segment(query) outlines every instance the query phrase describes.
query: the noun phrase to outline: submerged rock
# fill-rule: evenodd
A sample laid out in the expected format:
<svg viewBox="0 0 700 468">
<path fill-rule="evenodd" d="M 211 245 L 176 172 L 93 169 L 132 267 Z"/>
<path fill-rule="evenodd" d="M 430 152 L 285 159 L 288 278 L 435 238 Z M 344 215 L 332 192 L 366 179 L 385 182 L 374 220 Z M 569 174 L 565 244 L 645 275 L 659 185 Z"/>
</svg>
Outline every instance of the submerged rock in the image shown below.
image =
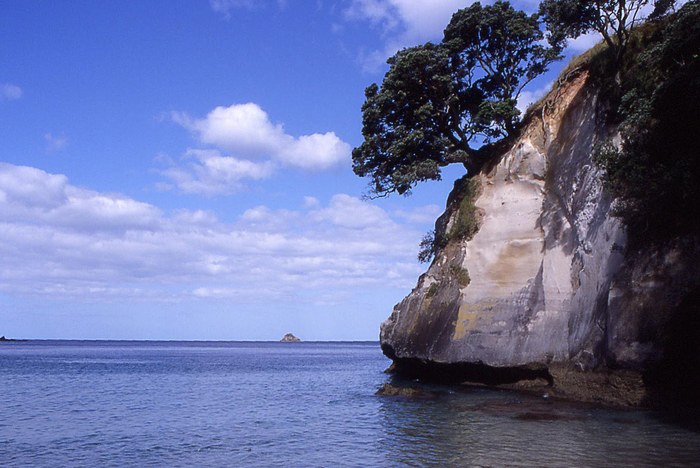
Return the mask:
<svg viewBox="0 0 700 468">
<path fill-rule="evenodd" d="M 400 397 L 414 399 L 433 399 L 438 397 L 437 393 L 424 390 L 418 388 L 395 385 L 389 383 L 385 383 L 379 388 L 375 394 L 382 396 Z"/>
<path fill-rule="evenodd" d="M 280 341 L 281 342 L 288 343 L 297 342 L 301 342 L 301 339 L 300 339 L 291 333 L 288 333 L 284 335 Z"/>
</svg>

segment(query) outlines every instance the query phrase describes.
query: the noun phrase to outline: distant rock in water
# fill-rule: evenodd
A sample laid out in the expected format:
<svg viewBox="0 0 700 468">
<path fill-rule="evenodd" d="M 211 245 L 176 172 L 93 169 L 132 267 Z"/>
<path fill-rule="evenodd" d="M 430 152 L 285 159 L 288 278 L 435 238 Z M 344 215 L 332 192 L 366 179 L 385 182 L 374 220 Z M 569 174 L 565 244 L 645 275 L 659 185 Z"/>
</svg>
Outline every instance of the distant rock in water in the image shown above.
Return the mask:
<svg viewBox="0 0 700 468">
<path fill-rule="evenodd" d="M 7 338 L 4 336 L 0 336 L 0 342 L 24 342 L 28 340 L 22 339 L 17 339 Z"/>
<path fill-rule="evenodd" d="M 301 339 L 300 339 L 293 334 L 291 333 L 286 333 L 280 341 L 281 342 L 288 343 L 301 342 Z"/>
</svg>

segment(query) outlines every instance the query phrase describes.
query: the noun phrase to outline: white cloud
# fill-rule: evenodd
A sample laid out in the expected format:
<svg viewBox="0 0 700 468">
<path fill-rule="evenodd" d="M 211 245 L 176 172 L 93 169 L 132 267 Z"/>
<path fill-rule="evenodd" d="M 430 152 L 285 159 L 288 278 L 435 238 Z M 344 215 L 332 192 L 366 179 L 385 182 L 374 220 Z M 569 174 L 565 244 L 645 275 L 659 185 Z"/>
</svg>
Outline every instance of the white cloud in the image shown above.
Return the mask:
<svg viewBox="0 0 700 468">
<path fill-rule="evenodd" d="M 537 101 L 550 91 L 553 84 L 551 81 L 543 86 L 539 88 L 532 90 L 526 89 L 521 92 L 519 96 L 517 101 L 516 106 L 521 113 L 524 114 L 529 106 Z"/>
<path fill-rule="evenodd" d="M 603 39 L 600 34 L 596 32 L 592 32 L 579 36 L 578 38 L 567 41 L 567 50 L 574 53 L 581 53 L 586 51 L 595 45 Z"/>
<path fill-rule="evenodd" d="M 235 193 L 243 188 L 245 180 L 260 180 L 268 177 L 273 173 L 274 165 L 268 161 L 259 163 L 224 155 L 217 150 L 189 149 L 184 156 L 184 160 L 189 162 L 183 166 L 174 165 L 160 172 L 169 179 L 184 193 L 193 193 L 211 196 Z"/>
<path fill-rule="evenodd" d="M 69 185 L 66 176 L 48 174 L 41 170 L 29 167 L 0 163 L 0 222 L 18 222 L 31 225 L 47 225 L 58 226 L 73 231 L 90 232 L 110 230 L 149 229 L 162 214 L 154 207 L 120 195 L 99 193 Z"/>
<path fill-rule="evenodd" d="M 62 175 L 47 173 L 38 169 L 2 163 L 0 167 L 0 268 L 0 290 L 6 293 L 87 300 L 135 299 L 173 301 L 185 298 L 226 297 L 255 302 L 266 302 L 274 298 L 297 301 L 302 296 L 354 294 L 355 289 L 378 284 L 410 289 L 421 269 L 414 259 L 418 243 L 425 229 L 401 224 L 399 218 L 368 202 L 343 194 L 336 195 L 327 204 L 311 199 L 301 200 L 299 210 L 274 210 L 263 205 L 247 210 L 232 224 L 221 223 L 212 213 L 200 210 L 181 210 L 168 214 L 151 205 L 117 194 L 102 193 L 74 186 Z"/>
<path fill-rule="evenodd" d="M 420 207 L 417 207 L 409 211 L 403 210 L 397 210 L 392 214 L 396 217 L 411 223 L 422 224 L 433 224 L 442 211 L 442 209 L 437 205 L 433 204 Z"/>
<path fill-rule="evenodd" d="M 597 32 L 590 32 L 567 42 L 567 50 L 574 54 L 579 54 L 588 50 L 603 40 L 601 34 Z M 649 2 L 641 7 L 637 15 L 635 25 L 642 22 L 654 11 L 654 2 Z M 676 10 L 682 7 L 689 0 L 678 0 L 675 5 Z"/>
<path fill-rule="evenodd" d="M 320 201 L 316 198 L 311 196 L 307 196 L 305 197 L 304 198 L 304 207 L 307 208 L 316 208 L 320 206 Z"/>
<path fill-rule="evenodd" d="M 272 156 L 286 165 L 293 166 L 309 170 L 324 170 L 348 161 L 351 153 L 351 148 L 349 144 L 343 141 L 333 132 L 329 132 L 322 134 L 317 133 L 310 135 L 304 135 L 289 141 L 289 144 L 278 153 Z"/>
<path fill-rule="evenodd" d="M 442 35 L 454 12 L 473 3 L 456 0 L 445 0 L 438 2 L 434 2 L 411 0 L 352 0 L 345 13 L 347 19 L 358 21 L 366 20 L 382 31 L 385 43 L 383 48 L 363 53 L 360 58 L 366 71 L 375 72 L 383 65 L 386 59 L 402 48 L 416 45 L 429 41 L 438 41 L 442 39 Z"/>
<path fill-rule="evenodd" d="M 366 19 L 391 34 L 396 34 L 404 40 L 415 43 L 441 37 L 444 29 L 449 22 L 454 12 L 469 5 L 462 0 L 445 0 L 438 2 L 407 0 L 353 0 L 346 12 L 347 16 L 352 19 Z"/>
<path fill-rule="evenodd" d="M 47 133 L 43 136 L 46 143 L 46 151 L 49 153 L 53 153 L 61 150 L 67 145 L 68 141 L 67 137 L 63 134 L 56 136 L 50 133 Z"/>
<path fill-rule="evenodd" d="M 337 194 L 331 200 L 330 205 L 326 208 L 317 210 L 312 213 L 313 219 L 319 221 L 327 221 L 336 226 L 352 229 L 357 229 L 372 228 L 378 226 L 382 226 L 390 222 L 388 214 L 380 208 L 345 194 Z"/>
<path fill-rule="evenodd" d="M 234 193 L 242 188 L 244 179 L 259 180 L 268 177 L 279 167 L 294 167 L 311 171 L 324 170 L 350 162 L 351 146 L 342 140 L 333 132 L 317 133 L 295 137 L 285 132 L 282 124 L 272 123 L 267 113 L 256 104 L 248 103 L 222 107 L 217 107 L 200 120 L 181 112 L 171 113 L 172 120 L 192 132 L 200 143 L 214 146 L 227 152 L 230 156 L 223 156 L 219 150 L 189 150 L 185 156 L 197 160 L 184 167 L 176 165 L 162 172 L 184 192 L 212 195 Z"/>
<path fill-rule="evenodd" d="M 22 89 L 18 86 L 10 83 L 2 83 L 0 86 L 0 101 L 5 100 L 14 100 L 22 98 L 23 93 Z"/>
<path fill-rule="evenodd" d="M 217 107 L 213 110 L 203 119 L 193 119 L 183 113 L 173 113 L 173 120 L 194 133 L 202 143 L 213 145 L 234 153 L 240 157 L 262 157 L 279 152 L 290 137 L 284 133 L 282 126 L 272 124 L 267 115 L 259 106 L 253 103 L 233 105 L 228 107 Z"/>
<path fill-rule="evenodd" d="M 442 40 L 444 30 L 449 23 L 453 14 L 460 9 L 469 7 L 476 0 L 447 0 L 435 1 L 413 0 L 351 0 L 345 11 L 345 19 L 353 21 L 369 21 L 374 27 L 380 31 L 384 41 L 383 48 L 360 52 L 359 59 L 365 71 L 371 73 L 375 73 L 381 70 L 388 58 L 402 48 L 414 46 L 430 41 L 435 42 Z M 516 9 L 521 9 L 529 13 L 535 12 L 538 8 L 540 0 L 516 0 L 511 2 Z M 489 0 L 481 4 L 494 3 Z"/>
</svg>

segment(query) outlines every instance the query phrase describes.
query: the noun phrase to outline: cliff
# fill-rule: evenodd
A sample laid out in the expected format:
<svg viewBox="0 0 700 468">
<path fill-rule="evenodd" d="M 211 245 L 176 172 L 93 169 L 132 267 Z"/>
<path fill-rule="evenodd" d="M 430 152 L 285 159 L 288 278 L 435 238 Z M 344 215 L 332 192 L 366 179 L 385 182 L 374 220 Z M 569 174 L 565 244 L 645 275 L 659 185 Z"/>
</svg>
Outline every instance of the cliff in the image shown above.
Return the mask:
<svg viewBox="0 0 700 468">
<path fill-rule="evenodd" d="M 618 129 L 599 116 L 603 102 L 600 91 L 585 65 L 562 76 L 538 110 L 530 114 L 519 137 L 509 150 L 479 174 L 456 182 L 444 213 L 436 223 L 436 256 L 413 290 L 381 325 L 380 344 L 399 374 L 419 379 L 547 388 L 551 394 L 578 399 L 636 406 L 655 400 L 657 388 L 689 384 L 687 374 L 697 369 L 698 294 L 700 282 L 700 244 L 694 236 L 679 237 L 658 245 L 628 249 L 626 226 L 612 213 L 615 202 L 604 186 L 602 170 L 593 162 L 593 149 L 598 141 L 619 141 Z M 460 228 L 471 223 L 475 229 Z"/>
</svg>

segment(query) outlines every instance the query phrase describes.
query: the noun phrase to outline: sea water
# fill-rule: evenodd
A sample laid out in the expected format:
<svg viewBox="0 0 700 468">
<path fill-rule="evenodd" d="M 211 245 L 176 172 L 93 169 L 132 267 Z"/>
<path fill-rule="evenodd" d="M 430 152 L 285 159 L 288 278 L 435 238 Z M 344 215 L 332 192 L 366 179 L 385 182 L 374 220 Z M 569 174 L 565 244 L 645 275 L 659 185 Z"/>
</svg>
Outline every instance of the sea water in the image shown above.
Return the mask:
<svg viewBox="0 0 700 468">
<path fill-rule="evenodd" d="M 391 378 L 383 372 L 390 362 L 380 354 L 378 343 L 117 342 L 33 341 L 0 343 L 0 462 L 4 466 L 543 466 L 700 466 L 700 433 L 692 421 L 674 419 L 665 414 L 645 411 L 624 411 L 562 402 L 523 394 L 479 388 L 427 387 L 419 398 L 377 396 L 374 392 Z"/>
</svg>

